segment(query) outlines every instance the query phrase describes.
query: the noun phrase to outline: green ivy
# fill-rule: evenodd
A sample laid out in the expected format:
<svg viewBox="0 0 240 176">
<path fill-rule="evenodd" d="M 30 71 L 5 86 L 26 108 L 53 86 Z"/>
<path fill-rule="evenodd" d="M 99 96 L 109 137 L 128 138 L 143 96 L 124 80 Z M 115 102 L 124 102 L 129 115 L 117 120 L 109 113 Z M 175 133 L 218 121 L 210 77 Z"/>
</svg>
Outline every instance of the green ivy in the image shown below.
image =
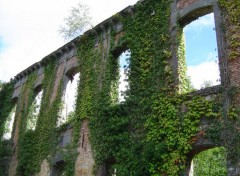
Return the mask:
<svg viewBox="0 0 240 176">
<path fill-rule="evenodd" d="M 153 143 L 155 147 L 154 150 L 155 155 L 150 165 L 151 171 L 153 175 L 176 175 L 185 168 L 186 160 L 186 156 L 190 151 L 192 149 L 191 144 L 192 146 L 191 138 L 194 137 L 199 130 L 198 125 L 200 121 L 200 117 L 216 117 L 220 114 L 218 112 L 214 112 L 214 107 L 212 102 L 208 101 L 201 97 L 195 97 L 190 101 L 184 101 L 184 97 L 173 97 L 159 96 L 158 100 L 155 100 L 152 108 L 153 110 L 153 115 L 148 118 L 146 122 L 146 126 L 148 130 L 147 139 Z"/>
<path fill-rule="evenodd" d="M 26 163 L 30 163 L 35 160 L 34 156 L 36 156 L 36 149 L 35 144 L 37 141 L 35 137 L 34 138 L 34 133 L 30 132 L 26 132 L 26 128 L 28 119 L 32 117 L 28 115 L 30 113 L 29 109 L 35 97 L 34 96 L 34 89 L 33 91 L 34 82 L 37 76 L 35 72 L 28 77 L 26 84 L 25 82 L 22 88 L 19 106 L 19 110 L 17 111 L 18 117 L 20 119 L 19 135 L 19 139 L 18 144 L 19 142 L 18 149 L 18 158 L 19 162 L 18 164 L 17 171 L 18 175 L 31 175 L 37 167 L 37 165 L 32 165 L 36 167 L 31 167 L 33 166 Z"/>
<path fill-rule="evenodd" d="M 32 175 L 40 171 L 40 167 L 41 163 L 44 159 L 50 159 L 55 153 L 57 141 L 56 123 L 58 116 L 57 116 L 61 103 L 61 83 L 60 83 L 57 91 L 57 95 L 54 101 L 50 105 L 50 99 L 53 92 L 53 87 L 55 82 L 56 72 L 56 62 L 53 57 L 49 64 L 45 67 L 44 72 L 43 90 L 43 94 L 41 104 L 41 108 L 38 117 L 38 119 L 35 130 L 26 130 L 27 123 L 29 120 L 29 118 L 36 118 L 31 112 L 31 107 L 36 95 L 33 88 L 36 78 L 36 73 L 31 74 L 28 78 L 22 90 L 19 106 L 21 110 L 20 115 L 21 120 L 20 122 L 20 126 L 18 157 L 18 162 L 17 175 Z"/>
<path fill-rule="evenodd" d="M 224 14 L 224 20 L 227 30 L 226 36 L 228 45 L 228 56 L 230 60 L 232 59 L 236 59 L 240 57 L 240 55 L 238 51 L 238 49 L 240 46 L 240 37 L 239 33 L 240 29 L 240 22 L 239 18 L 240 14 L 240 3 L 239 1 L 231 0 L 219 0 L 218 3 L 225 13 Z"/>
<path fill-rule="evenodd" d="M 0 175 L 6 175 L 7 171 L 7 162 L 10 156 L 11 156 L 11 152 L 10 145 L 9 141 L 6 141 L 2 139 L 3 136 L 6 130 L 5 125 L 9 116 L 14 106 L 14 104 L 11 99 L 14 88 L 14 83 L 12 82 L 8 83 L 5 83 L 1 84 L 0 93 L 0 135 Z"/>
<path fill-rule="evenodd" d="M 226 151 L 227 158 L 229 158 L 231 162 L 231 164 L 235 164 L 239 162 L 240 155 L 240 151 L 239 147 L 240 143 L 240 132 L 238 126 L 239 128 L 240 122 L 240 113 L 239 108 L 234 107 L 230 107 L 226 118 L 225 119 L 222 115 L 218 118 L 214 119 L 213 118 L 208 129 L 206 133 L 208 138 L 210 138 L 216 145 L 225 147 Z"/>
<path fill-rule="evenodd" d="M 124 35 L 119 38 L 116 44 L 113 31 L 110 36 L 110 42 L 109 53 L 106 55 L 106 50 L 101 42 L 94 49 L 95 39 L 93 35 L 86 36 L 81 39 L 78 51 L 79 62 L 81 66 L 81 81 L 79 86 L 77 108 L 77 117 L 79 123 L 83 119 L 89 119 L 91 132 L 91 143 L 93 148 L 96 165 L 96 170 L 102 163 L 111 163 L 112 170 L 117 169 L 117 175 L 130 175 L 134 176 L 141 175 L 161 175 L 165 174 L 176 175 L 182 171 L 185 167 L 186 161 L 186 156 L 191 149 L 191 139 L 199 129 L 197 127 L 201 116 L 212 117 L 216 117 L 220 113 L 214 111 L 214 102 L 207 101 L 200 97 L 187 101 L 186 97 L 175 95 L 172 67 L 170 67 L 171 51 L 170 53 L 171 43 L 169 30 L 170 10 L 170 1 L 151 0 L 144 3 L 138 3 L 135 7 L 135 11 L 134 18 L 124 18 L 119 15 L 114 16 L 123 22 L 123 31 Z M 120 104 L 116 104 L 116 95 L 112 97 L 112 92 L 117 93 L 117 87 L 119 65 L 116 53 L 120 53 L 119 48 L 130 49 L 131 53 L 130 63 L 129 67 L 130 71 L 129 80 L 130 89 L 127 93 L 126 101 Z M 179 71 L 182 93 L 187 92 L 189 88 L 189 78 L 186 77 L 186 64 L 184 50 L 184 42 L 182 39 L 182 33 L 179 33 L 179 37 L 178 41 L 179 45 L 178 55 L 180 58 L 180 64 Z M 181 112 L 181 106 L 186 106 L 187 112 Z M 78 130 L 75 134 L 79 134 Z"/>
<path fill-rule="evenodd" d="M 74 174 L 75 161 L 78 155 L 76 150 L 78 146 L 81 125 L 83 120 L 88 120 L 90 128 L 90 137 L 95 163 L 95 172 L 101 164 L 111 164 L 110 172 L 116 169 L 118 176 L 161 175 L 175 176 L 181 174 L 186 166 L 187 156 L 192 149 L 193 139 L 196 135 L 201 117 L 206 117 L 213 120 L 222 120 L 221 113 L 222 104 L 215 100 L 207 100 L 203 97 L 190 97 L 185 94 L 191 89 L 190 83 L 186 73 L 185 46 L 181 27 L 177 26 L 177 55 L 179 62 L 178 72 L 180 85 L 176 88 L 174 84 L 174 75 L 171 65 L 172 54 L 170 49 L 174 45 L 170 33 L 170 24 L 171 0 L 149 0 L 135 4 L 134 17 L 128 16 L 123 17 L 119 14 L 115 15 L 123 24 L 122 34 L 111 31 L 105 38 L 99 34 L 97 43 L 95 34 L 90 33 L 82 35 L 77 46 L 77 54 L 81 72 L 76 104 L 76 111 L 71 117 L 69 122 L 56 129 L 56 124 L 61 103 L 62 79 L 57 90 L 57 95 L 54 101 L 50 104 L 57 70 L 56 62 L 53 58 L 44 70 L 43 95 L 40 112 L 35 130 L 25 130 L 30 108 L 35 96 L 33 89 L 36 73 L 31 74 L 22 90 L 18 111 L 21 121 L 20 126 L 18 160 L 18 175 L 33 175 L 39 171 L 41 162 L 45 159 L 51 161 L 57 151 L 62 153 L 66 163 L 63 174 L 70 176 Z M 126 92 L 127 96 L 125 102 L 118 103 L 119 54 L 129 48 L 131 52 L 129 68 L 129 83 L 130 89 Z M 58 137 L 70 123 L 73 129 L 73 142 L 64 149 L 57 148 Z M 213 132 L 205 132 L 213 136 L 216 140 L 220 141 L 221 135 L 211 122 Z M 3 116 L 6 118 L 10 110 L 8 108 Z M 229 112 L 236 118 L 234 110 Z M 228 2 L 223 0 L 219 3 L 223 4 Z M 234 18 L 230 22 L 236 24 Z M 119 39 L 116 41 L 116 34 Z"/>
<path fill-rule="evenodd" d="M 182 94 L 190 92 L 194 90 L 192 84 L 191 86 L 191 81 L 189 76 L 187 76 L 187 67 L 185 49 L 186 49 L 185 44 L 185 37 L 184 32 L 182 27 L 178 24 L 177 27 L 177 46 L 178 46 L 177 50 L 178 66 L 179 84 L 179 93 Z"/>
</svg>

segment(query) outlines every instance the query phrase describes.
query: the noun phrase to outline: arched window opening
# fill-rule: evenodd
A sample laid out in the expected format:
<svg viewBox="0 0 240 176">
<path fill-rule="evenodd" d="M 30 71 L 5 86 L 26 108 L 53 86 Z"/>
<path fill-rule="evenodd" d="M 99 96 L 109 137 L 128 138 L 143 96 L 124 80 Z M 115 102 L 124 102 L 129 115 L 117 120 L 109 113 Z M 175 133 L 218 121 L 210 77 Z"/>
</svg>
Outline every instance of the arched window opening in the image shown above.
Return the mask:
<svg viewBox="0 0 240 176">
<path fill-rule="evenodd" d="M 106 176 L 117 176 L 117 169 L 113 166 L 116 164 L 116 160 L 112 158 L 110 159 L 109 159 L 105 162 L 106 172 Z"/>
<path fill-rule="evenodd" d="M 185 40 L 186 47 L 184 52 L 178 51 L 181 54 L 186 56 L 187 72 L 188 78 L 192 84 L 187 87 L 192 90 L 197 90 L 216 85 L 220 85 L 220 74 L 218 60 L 218 52 L 215 26 L 214 15 L 215 14 L 211 13 L 200 17 L 184 27 L 183 29 Z M 184 45 L 184 38 L 182 42 Z M 184 54 L 186 50 L 186 55 Z M 179 58 L 179 53 L 178 56 Z"/>
<path fill-rule="evenodd" d="M 3 140 L 7 140 L 11 139 L 12 132 L 13 128 L 13 125 L 15 117 L 16 109 L 16 104 L 12 109 L 9 115 L 8 116 L 4 126 L 4 129 Z"/>
<path fill-rule="evenodd" d="M 42 90 L 38 92 L 36 96 L 29 109 L 29 111 L 27 119 L 27 123 L 26 127 L 27 131 L 30 130 L 35 130 L 39 114 L 41 105 L 42 98 L 43 92 L 43 90 Z"/>
<path fill-rule="evenodd" d="M 117 176 L 117 169 L 115 168 L 111 168 L 109 171 L 108 176 Z"/>
<path fill-rule="evenodd" d="M 118 92 L 118 96 L 119 102 L 124 102 L 126 97 L 127 97 L 126 93 L 129 88 L 128 75 L 129 77 L 129 66 L 131 54 L 131 52 L 129 48 L 128 50 L 126 50 L 118 57 L 119 61 L 119 66 L 120 64 L 119 71 L 119 77 Z"/>
<path fill-rule="evenodd" d="M 64 174 L 65 162 L 64 161 L 61 161 L 57 162 L 54 166 L 53 164 L 52 174 L 50 175 L 59 176 L 64 176 L 65 172 Z"/>
<path fill-rule="evenodd" d="M 77 91 L 78 83 L 80 79 L 80 73 L 76 73 L 68 83 L 65 92 L 62 97 L 62 106 L 59 112 L 59 117 L 57 123 L 57 125 L 58 127 L 65 123 L 69 120 L 74 117 L 75 110 L 76 104 L 75 106 L 77 95 Z"/>
<path fill-rule="evenodd" d="M 198 154 L 192 159 L 191 166 L 189 174 L 189 176 L 225 176 L 227 175 L 226 160 L 226 152 L 224 147 L 217 147 L 203 151 Z"/>
</svg>

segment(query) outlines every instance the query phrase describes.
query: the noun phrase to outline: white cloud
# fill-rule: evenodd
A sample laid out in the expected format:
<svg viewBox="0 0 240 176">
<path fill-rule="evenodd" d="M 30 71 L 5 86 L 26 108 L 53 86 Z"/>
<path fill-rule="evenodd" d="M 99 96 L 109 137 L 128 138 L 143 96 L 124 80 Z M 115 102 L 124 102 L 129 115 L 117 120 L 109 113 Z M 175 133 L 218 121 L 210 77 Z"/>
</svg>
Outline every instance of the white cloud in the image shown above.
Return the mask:
<svg viewBox="0 0 240 176">
<path fill-rule="evenodd" d="M 219 68 L 218 64 L 214 61 L 210 61 L 208 62 L 204 62 L 198 65 L 194 66 L 189 66 L 188 69 L 188 74 L 191 78 L 192 85 L 197 89 L 200 89 L 202 84 L 205 82 L 203 81 L 210 81 L 214 84 L 212 85 L 216 85 L 220 84 L 219 80 L 220 80 Z"/>
<path fill-rule="evenodd" d="M 5 44 L 5 48 L 0 50 L 0 79 L 6 81 L 13 77 L 21 71 L 33 64 L 63 45 L 64 43 L 63 39 L 58 33 L 59 26 L 63 24 L 63 19 L 68 16 L 70 9 L 77 4 L 80 0 L 43 0 L 39 1 L 27 0 L 1 0 L 0 13 L 0 36 Z M 92 16 L 95 23 L 99 23 L 129 5 L 134 4 L 138 0 L 125 0 L 121 1 L 103 0 L 99 1 L 89 0 L 83 0 L 83 2 L 89 5 Z"/>
<path fill-rule="evenodd" d="M 46 0 L 38 1 L 24 0 L 20 1 L 14 0 L 4 0 L 1 2 L 0 13 L 0 34 L 7 46 L 4 51 L 0 53 L 0 79 L 8 80 L 19 72 L 26 68 L 32 64 L 38 61 L 59 47 L 64 43 L 60 37 L 57 32 L 58 24 L 62 23 L 62 19 L 66 13 L 68 11 L 63 8 L 63 3 L 59 2 L 60 6 L 56 9 L 54 9 L 54 3 L 51 3 L 52 1 L 47 2 Z"/>
</svg>

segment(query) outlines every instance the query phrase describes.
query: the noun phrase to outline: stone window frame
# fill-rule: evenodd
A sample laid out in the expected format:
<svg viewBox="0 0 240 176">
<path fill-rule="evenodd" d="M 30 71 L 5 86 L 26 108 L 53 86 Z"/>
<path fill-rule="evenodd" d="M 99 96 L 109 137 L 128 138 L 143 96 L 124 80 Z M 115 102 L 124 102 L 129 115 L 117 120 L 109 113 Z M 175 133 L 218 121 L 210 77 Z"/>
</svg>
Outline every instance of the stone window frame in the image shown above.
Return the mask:
<svg viewBox="0 0 240 176">
<path fill-rule="evenodd" d="M 74 65 L 71 67 L 66 69 L 63 80 L 63 83 L 62 96 L 64 96 L 66 92 L 67 86 L 69 83 L 69 82 L 74 80 L 74 76 L 79 73 L 80 75 L 81 73 L 79 69 L 79 65 L 77 64 L 78 65 Z"/>
<path fill-rule="evenodd" d="M 224 32 L 222 29 L 222 25 L 223 21 L 220 8 L 219 8 L 217 0 L 207 0 L 209 1 L 203 0 L 197 0 L 199 1 L 195 2 L 188 6 L 180 10 L 176 11 L 178 12 L 173 15 L 176 20 L 172 20 L 179 24 L 182 28 L 187 25 L 194 21 L 200 17 L 208 14 L 213 13 L 214 17 L 215 25 L 216 38 L 217 44 L 218 60 L 220 76 L 220 85 L 218 86 L 225 86 L 229 83 L 228 76 L 227 64 L 226 51 L 226 44 Z M 178 58 L 176 54 L 177 50 L 177 46 L 175 51 L 174 52 L 175 54 L 174 58 L 176 58 L 174 62 L 177 66 L 178 64 Z M 175 69 L 175 74 L 177 74 L 177 70 L 176 66 L 174 66 L 176 70 Z M 179 84 L 177 80 L 176 84 Z"/>
<path fill-rule="evenodd" d="M 64 168 L 66 164 L 67 163 L 63 160 L 59 158 L 59 160 L 57 160 L 57 161 L 53 163 L 50 174 L 50 176 L 56 176 L 60 175 L 64 173 Z"/>
<path fill-rule="evenodd" d="M 177 5 L 176 2 L 172 4 L 171 25 L 172 33 L 171 35 L 176 43 L 176 24 L 180 24 L 182 28 L 202 16 L 212 13 L 214 14 L 215 28 L 217 44 L 218 60 L 220 76 L 220 85 L 216 86 L 212 86 L 210 89 L 206 88 L 200 91 L 194 92 L 195 93 L 203 93 L 203 94 L 213 88 L 222 87 L 226 87 L 229 83 L 229 79 L 228 66 L 226 46 L 227 45 L 225 36 L 224 32 L 222 28 L 223 24 L 223 19 L 220 7 L 218 5 L 218 0 L 199 0 L 194 2 L 187 6 L 181 9 L 177 9 Z M 187 168 L 187 172 L 190 172 L 191 161 L 193 157 L 203 151 L 217 147 L 223 147 L 221 146 L 216 146 L 216 144 L 206 144 L 212 141 L 202 141 L 204 145 L 200 145 L 193 146 L 193 150 L 189 153 L 188 157 Z M 178 47 L 172 45 L 173 57 L 172 63 L 174 70 L 174 75 L 178 78 L 177 66 L 178 68 L 178 58 L 176 54 Z M 178 81 L 176 77 L 175 82 L 177 86 L 179 83 L 179 79 Z M 219 92 L 220 89 L 216 89 L 216 92 Z"/>
<path fill-rule="evenodd" d="M 39 118 L 39 116 L 41 109 L 42 105 L 42 101 L 44 93 L 44 91 L 42 82 L 42 80 L 40 84 L 39 82 L 39 84 L 34 86 L 33 90 L 34 94 L 34 99 L 33 100 L 34 102 L 36 98 L 41 91 L 42 91 L 41 99 L 39 111 L 35 126 L 35 128 L 33 129 L 26 129 L 28 130 L 26 131 L 31 130 L 35 131 L 36 129 Z M 31 107 L 33 102 L 32 102 L 30 106 Z M 37 81 L 38 80 L 34 81 L 37 82 Z M 28 116 L 26 117 L 28 118 Z M 28 121 L 28 119 L 26 120 Z"/>
<path fill-rule="evenodd" d="M 35 81 L 34 82 L 33 90 L 34 96 L 33 102 L 34 101 L 35 101 L 36 98 L 41 91 L 42 91 L 42 95 L 41 100 L 39 112 L 39 114 L 41 109 L 42 103 L 42 101 L 44 93 L 43 85 L 44 75 L 44 69 L 45 68 L 42 67 L 38 68 L 37 73 L 37 77 Z M 35 130 L 37 126 L 38 120 L 39 117 L 38 116 L 36 123 L 35 129 L 33 130 Z M 31 105 L 32 107 L 32 104 Z"/>
<path fill-rule="evenodd" d="M 6 136 L 6 131 L 4 131 L 2 136 L 0 136 L 0 140 L 3 141 L 8 141 L 12 139 L 13 138 L 13 134 L 15 127 L 14 129 L 14 124 L 17 116 L 16 111 L 17 113 L 17 101 L 14 101 L 12 100 L 13 105 L 14 103 L 13 107 L 8 115 L 8 117 L 5 122 L 4 124 L 4 128 L 8 122 L 9 119 L 8 119 L 11 114 L 10 120 L 10 124 L 9 125 L 11 124 L 12 121 L 12 127 L 10 128 L 9 129 L 10 125 L 8 128 L 7 130 L 10 130 L 10 138 L 6 139 L 4 139 L 5 134 Z M 14 115 L 12 114 L 13 112 L 14 114 Z M 5 127 L 4 130 L 6 130 Z"/>
<path fill-rule="evenodd" d="M 63 98 L 64 98 L 66 93 L 67 87 L 70 81 L 73 81 L 75 75 L 79 73 L 80 74 L 81 74 L 80 70 L 79 65 L 78 63 L 75 63 L 71 65 L 65 69 L 65 72 L 63 76 L 63 83 L 62 85 L 61 98 L 63 102 Z M 60 113 L 61 114 L 59 111 L 58 118 L 56 124 L 58 127 L 62 125 L 60 123 L 60 125 L 58 124 L 59 120 L 61 117 Z"/>
<path fill-rule="evenodd" d="M 120 45 L 115 46 L 113 50 L 111 52 L 113 56 L 113 60 L 114 59 L 118 60 L 118 58 L 120 63 L 120 58 L 119 58 L 124 52 L 129 51 L 130 51 L 131 54 L 131 48 L 127 46 L 129 45 L 125 44 L 127 43 L 123 43 Z M 130 67 L 129 69 L 129 73 L 130 72 L 128 76 L 128 80 L 129 79 L 131 71 Z M 127 100 L 125 99 L 124 101 L 118 103 L 126 102 L 125 101 Z M 131 89 L 130 86 L 131 85 L 127 85 L 129 86 L 129 90 Z M 131 63 L 131 58 L 130 56 L 130 62 L 128 63 Z M 121 68 L 120 64 L 119 67 L 120 68 Z M 120 97 L 118 97 L 119 99 L 120 101 Z"/>
</svg>

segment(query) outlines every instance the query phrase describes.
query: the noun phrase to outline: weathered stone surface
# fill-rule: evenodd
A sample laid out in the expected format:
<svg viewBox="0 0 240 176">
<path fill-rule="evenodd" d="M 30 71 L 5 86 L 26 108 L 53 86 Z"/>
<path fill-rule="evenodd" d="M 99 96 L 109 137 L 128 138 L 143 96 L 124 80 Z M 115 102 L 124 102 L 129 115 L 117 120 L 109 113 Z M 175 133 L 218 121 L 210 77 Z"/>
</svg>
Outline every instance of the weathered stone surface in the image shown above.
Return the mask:
<svg viewBox="0 0 240 176">
<path fill-rule="evenodd" d="M 214 14 L 218 44 L 218 48 L 221 78 L 221 85 L 208 88 L 194 92 L 189 95 L 189 99 L 195 96 L 205 96 L 208 100 L 212 96 L 225 94 L 227 96 L 228 91 L 233 87 L 239 89 L 240 85 L 240 57 L 232 60 L 228 59 L 228 54 L 231 49 L 227 47 L 229 42 L 222 30 L 223 18 L 221 10 L 217 4 L 217 0 L 174 0 L 171 9 L 171 25 L 170 29 L 172 40 L 176 42 L 176 29 L 177 21 L 180 20 L 180 23 L 184 26 L 202 15 L 213 12 Z M 56 59 L 58 63 L 55 68 L 57 72 L 54 78 L 54 86 L 53 91 L 50 97 L 50 106 L 56 98 L 59 89 L 61 85 L 61 81 L 64 76 L 63 86 L 61 87 L 63 92 L 65 91 L 66 85 L 73 75 L 80 71 L 79 66 L 78 59 L 76 55 L 76 40 L 74 40 L 65 45 L 41 60 L 39 63 L 36 63 L 20 73 L 16 77 L 15 89 L 13 93 L 13 99 L 17 99 L 21 93 L 21 88 L 26 81 L 29 74 L 38 69 L 38 76 L 35 82 L 35 88 L 42 84 L 44 72 L 44 68 L 48 63 L 50 59 Z M 98 26 L 94 27 L 95 33 L 96 43 L 93 47 L 100 52 L 103 46 L 104 50 L 102 56 L 109 54 L 110 42 L 111 44 L 110 37 L 111 30 L 115 31 L 113 43 L 117 46 L 114 51 L 111 51 L 114 56 L 118 56 L 127 47 L 125 43 L 122 45 L 119 44 L 122 38 L 125 34 L 122 30 L 123 26 L 117 19 L 113 20 L 114 17 L 111 17 Z M 75 163 L 75 176 L 89 176 L 93 175 L 94 159 L 89 138 L 90 134 L 87 120 L 84 120 L 81 126 L 79 144 L 77 149 L 78 153 L 77 159 Z M 190 154 L 192 156 L 201 151 L 214 146 L 214 144 L 208 139 L 204 138 L 204 132 L 208 127 L 208 122 L 206 119 L 202 119 L 199 125 L 200 130 L 192 140 L 194 142 L 193 149 Z M 13 152 L 9 168 L 9 176 L 16 176 L 18 146 L 20 121 L 22 117 L 21 113 L 16 114 L 16 120 L 12 138 L 13 144 Z M 174 75 L 174 79 L 178 80 L 178 60 L 176 52 L 178 46 L 172 46 L 171 51 L 173 53 L 172 64 Z M 46 176 L 50 175 L 52 171 L 46 159 L 41 164 L 41 171 L 35 176 Z M 63 148 L 71 142 L 71 135 L 72 131 L 69 129 L 63 133 L 62 143 L 57 146 Z M 235 176 L 239 175 L 239 166 L 233 165 L 229 161 L 228 175 Z M 107 175 L 107 168 L 106 163 L 102 163 L 96 175 L 103 176 Z M 23 97 L 23 104 L 27 105 L 29 98 L 28 96 L 29 90 L 27 90 L 24 95 L 20 95 Z M 236 105 L 240 105 L 240 93 L 234 95 Z M 60 161 L 65 162 L 63 157 L 59 156 L 60 157 L 50 158 L 56 163 Z M 98 81 L 99 88 L 101 88 L 104 77 L 99 74 Z M 229 30 L 234 30 L 235 26 L 226 26 L 226 34 L 229 34 Z M 227 109 L 228 103 L 228 99 L 223 96 L 224 108 Z M 103 64 L 102 71 L 106 68 L 106 64 Z M 102 59 L 102 63 L 107 63 L 107 60 Z M 183 112 L 187 111 L 183 105 L 182 110 Z M 236 48 L 236 52 L 240 52 L 240 48 Z M 103 40 L 99 39 L 103 33 Z M 24 107 L 17 107 L 23 111 Z M 180 82 L 175 81 L 176 85 Z"/>
<path fill-rule="evenodd" d="M 42 74 L 38 75 L 36 80 L 34 84 L 34 89 L 40 89 L 42 85 L 44 77 L 44 76 L 43 72 Z"/>
<path fill-rule="evenodd" d="M 52 103 L 55 99 L 57 95 L 57 90 L 58 92 L 59 85 L 61 81 L 60 81 L 62 78 L 64 71 L 64 63 L 62 63 L 58 66 L 57 70 L 56 77 L 55 76 L 54 86 L 52 94 L 50 101 L 50 104 L 52 104 Z"/>
<path fill-rule="evenodd" d="M 23 87 L 19 86 L 17 87 L 16 87 L 13 93 L 12 97 L 13 101 L 14 99 L 16 102 L 19 97 L 21 92 L 21 88 Z"/>
<path fill-rule="evenodd" d="M 62 133 L 60 139 L 61 137 L 61 139 L 58 145 L 63 148 L 67 146 L 67 145 L 71 143 L 72 137 L 72 128 L 71 128 L 69 129 L 68 129 Z"/>
<path fill-rule="evenodd" d="M 66 69 L 65 70 L 67 71 L 65 71 L 68 76 L 72 76 L 76 74 L 78 71 L 79 73 L 79 67 L 78 58 L 75 56 L 71 58 L 67 61 Z"/>
<path fill-rule="evenodd" d="M 13 155 L 13 158 L 12 156 L 11 161 L 9 169 L 9 176 L 16 176 L 17 161 L 16 155 Z"/>
<path fill-rule="evenodd" d="M 178 9 L 182 9 L 192 4 L 197 1 L 199 0 L 179 0 L 177 4 Z"/>
<path fill-rule="evenodd" d="M 49 164 L 46 159 L 42 161 L 44 162 L 41 163 L 41 169 L 39 173 L 34 176 L 50 176 L 50 168 Z"/>
<path fill-rule="evenodd" d="M 80 137 L 78 149 L 77 149 L 79 154 L 75 163 L 75 176 L 92 176 L 93 174 L 94 161 L 92 153 L 91 146 L 89 139 L 90 131 L 89 133 L 88 121 L 86 120 L 82 122 L 81 128 Z"/>
</svg>

